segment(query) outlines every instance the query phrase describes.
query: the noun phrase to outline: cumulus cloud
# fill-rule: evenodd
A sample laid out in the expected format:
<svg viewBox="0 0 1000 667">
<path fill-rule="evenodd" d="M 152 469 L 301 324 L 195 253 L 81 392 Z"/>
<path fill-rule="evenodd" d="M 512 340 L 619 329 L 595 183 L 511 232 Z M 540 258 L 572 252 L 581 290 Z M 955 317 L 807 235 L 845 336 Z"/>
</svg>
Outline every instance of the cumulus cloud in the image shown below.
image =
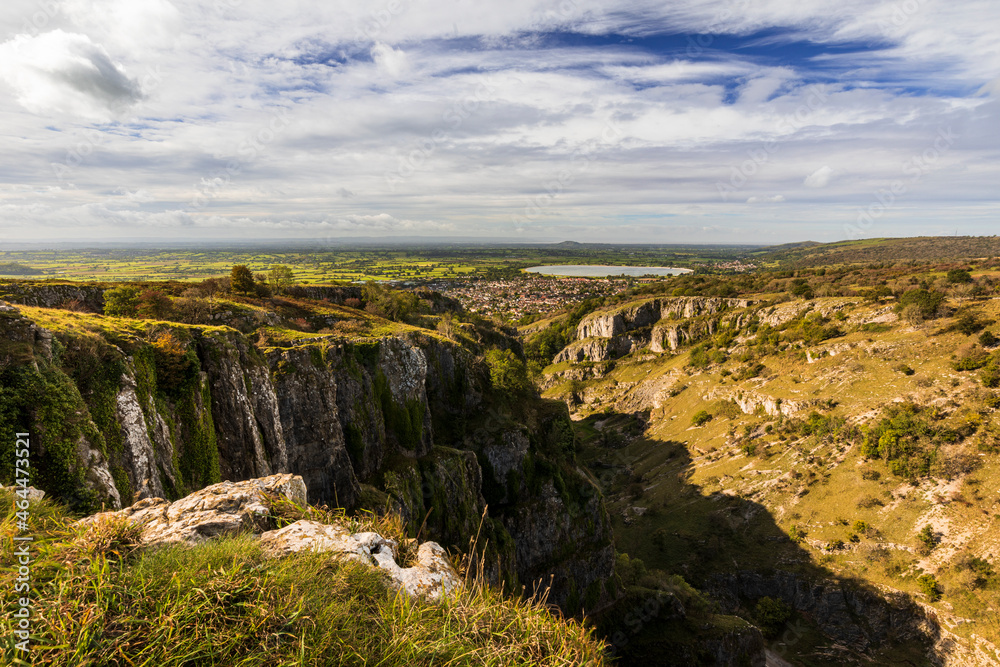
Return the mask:
<svg viewBox="0 0 1000 667">
<path fill-rule="evenodd" d="M 771 196 L 752 196 L 747 199 L 747 204 L 766 203 L 779 203 L 787 201 L 783 195 L 773 195 Z"/>
<path fill-rule="evenodd" d="M 815 188 L 824 188 L 829 184 L 834 172 L 830 166 L 825 165 L 809 175 L 805 178 L 803 183 L 806 187 Z"/>
<path fill-rule="evenodd" d="M 20 104 L 33 113 L 42 114 L 65 114 L 90 120 L 106 120 L 124 111 L 143 97 L 138 81 L 129 77 L 122 67 L 111 59 L 103 47 L 94 43 L 85 35 L 56 29 L 36 36 L 20 35 L 0 45 L 0 77 L 13 88 Z"/>
</svg>

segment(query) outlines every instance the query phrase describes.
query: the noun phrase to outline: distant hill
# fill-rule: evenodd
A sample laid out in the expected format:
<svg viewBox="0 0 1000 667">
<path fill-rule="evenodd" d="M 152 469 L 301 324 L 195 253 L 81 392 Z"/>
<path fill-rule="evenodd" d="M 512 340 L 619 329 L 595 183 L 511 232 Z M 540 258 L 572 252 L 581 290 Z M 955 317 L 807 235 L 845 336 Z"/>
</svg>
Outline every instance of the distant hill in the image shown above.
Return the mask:
<svg viewBox="0 0 1000 667">
<path fill-rule="evenodd" d="M 15 262 L 10 262 L 8 263 L 0 263 L 0 275 L 19 276 L 42 275 L 44 271 Z"/>
<path fill-rule="evenodd" d="M 879 238 L 821 244 L 812 242 L 796 243 L 764 249 L 755 256 L 758 260 L 765 263 L 772 262 L 792 267 L 878 263 L 923 262 L 943 262 L 970 259 L 988 258 L 1000 256 L 1000 237 L 994 236 L 979 237 L 965 236 L 945 237 Z"/>
</svg>

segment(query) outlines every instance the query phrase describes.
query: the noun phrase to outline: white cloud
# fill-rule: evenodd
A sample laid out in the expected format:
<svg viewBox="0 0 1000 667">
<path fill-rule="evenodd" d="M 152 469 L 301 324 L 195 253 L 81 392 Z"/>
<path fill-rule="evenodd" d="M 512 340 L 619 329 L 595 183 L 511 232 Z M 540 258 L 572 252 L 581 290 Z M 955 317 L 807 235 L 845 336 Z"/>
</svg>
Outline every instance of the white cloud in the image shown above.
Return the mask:
<svg viewBox="0 0 1000 667">
<path fill-rule="evenodd" d="M 381 43 L 377 43 L 371 50 L 372 57 L 380 73 L 392 79 L 399 79 L 410 72 L 411 65 L 406 53 L 401 49 L 395 49 L 388 45 Z"/>
<path fill-rule="evenodd" d="M 830 166 L 825 165 L 812 173 L 805 178 L 803 183 L 806 187 L 815 188 L 824 188 L 829 184 L 834 172 Z"/>
<path fill-rule="evenodd" d="M 112 61 L 103 47 L 92 42 L 86 35 L 65 32 L 59 29 L 33 37 L 22 35 L 0 45 L 0 77 L 13 88 L 20 104 L 33 113 L 44 114 L 66 114 L 90 120 L 107 120 L 121 113 L 141 99 L 142 95 L 138 82 L 129 77 L 120 65 Z"/>
<path fill-rule="evenodd" d="M 375 14 L 389 5 L 314 1 L 214 3 L 179 0 L 67 0 L 38 34 L 20 25 L 36 4 L 13 0 L 0 9 L 0 34 L 29 32 L 0 46 L 0 75 L 16 94 L 0 96 L 6 131 L 0 139 L 0 198 L 16 207 L 0 223 L 0 238 L 34 229 L 75 229 L 79 223 L 108 234 L 185 226 L 186 231 L 310 236 L 418 233 L 513 234 L 512 217 L 542 202 L 524 229 L 525 237 L 570 233 L 616 241 L 626 232 L 661 238 L 656 229 L 671 229 L 691 240 L 731 240 L 741 228 L 748 241 L 803 235 L 800 219 L 814 220 L 831 239 L 883 188 L 906 176 L 903 165 L 933 145 L 939 129 L 953 127 L 960 136 L 882 220 L 884 236 L 905 216 L 936 210 L 978 223 L 996 200 L 995 183 L 1000 176 L 995 44 L 986 39 L 1000 9 L 974 0 L 958 8 L 930 0 L 884 35 L 878 19 L 898 3 L 867 0 L 729 3 L 711 1 L 531 0 L 474 3 L 406 0 L 387 16 Z M 806 39 L 816 58 L 772 58 L 762 49 L 723 49 L 719 34 L 747 36 L 764 28 L 775 46 Z M 703 33 L 681 49 L 661 50 L 629 37 L 680 32 Z M 600 45 L 529 31 L 554 29 L 615 36 Z M 204 209 L 192 209 L 196 184 L 226 175 Z M 822 54 L 823 46 L 850 40 L 876 41 L 886 48 Z M 286 110 L 289 122 L 271 132 L 275 109 Z M 69 169 L 64 181 L 53 177 L 53 163 Z M 151 69 L 159 74 L 153 87 L 144 82 Z M 719 182 L 733 188 L 723 202 Z"/>
</svg>

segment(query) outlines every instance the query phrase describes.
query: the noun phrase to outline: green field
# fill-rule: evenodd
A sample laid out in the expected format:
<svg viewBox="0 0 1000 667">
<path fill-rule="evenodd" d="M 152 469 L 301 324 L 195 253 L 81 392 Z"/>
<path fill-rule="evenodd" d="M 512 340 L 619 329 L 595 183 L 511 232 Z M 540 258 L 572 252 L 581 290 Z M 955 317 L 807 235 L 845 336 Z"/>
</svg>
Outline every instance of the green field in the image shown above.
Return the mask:
<svg viewBox="0 0 1000 667">
<path fill-rule="evenodd" d="M 748 248 L 726 248 L 715 246 L 627 246 L 560 244 L 545 246 L 499 246 L 456 244 L 452 245 L 406 247 L 400 246 L 369 247 L 357 246 L 334 248 L 320 246 L 295 248 L 136 249 L 0 250 L 0 276 L 43 278 L 49 277 L 78 281 L 157 280 L 193 281 L 226 274 L 234 264 L 245 264 L 260 273 L 275 264 L 289 265 L 300 283 L 325 283 L 330 281 L 444 279 L 478 277 L 511 277 L 527 267 L 542 264 L 589 264 L 654 265 L 687 267 L 734 259 L 747 252 Z M 33 271 L 29 274 L 24 273 L 24 267 Z"/>
</svg>

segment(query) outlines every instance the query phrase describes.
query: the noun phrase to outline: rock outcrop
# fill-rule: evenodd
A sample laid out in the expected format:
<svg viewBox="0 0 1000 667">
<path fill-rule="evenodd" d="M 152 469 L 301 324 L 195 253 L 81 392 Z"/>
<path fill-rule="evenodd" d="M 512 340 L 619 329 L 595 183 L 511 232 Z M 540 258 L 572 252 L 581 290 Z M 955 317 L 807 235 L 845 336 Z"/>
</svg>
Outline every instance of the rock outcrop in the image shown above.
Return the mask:
<svg viewBox="0 0 1000 667">
<path fill-rule="evenodd" d="M 82 310 L 97 313 L 103 312 L 105 288 L 97 285 L 91 285 L 67 283 L 9 282 L 0 284 L 0 298 L 12 303 L 38 307 L 53 308 L 73 305 Z"/>
<path fill-rule="evenodd" d="M 745 308 L 754 302 L 748 299 L 740 299 L 716 297 L 664 297 L 627 305 L 611 311 L 599 311 L 584 318 L 577 327 L 577 340 L 590 337 L 611 338 L 636 329 L 651 326 L 663 319 L 687 319 L 704 315 L 710 315 L 736 308 Z"/>
<path fill-rule="evenodd" d="M 173 503 L 162 498 L 146 498 L 120 511 L 100 513 L 80 520 L 79 524 L 86 525 L 112 517 L 122 517 L 143 526 L 142 539 L 145 544 L 156 544 L 178 542 L 193 544 L 218 536 L 243 531 L 259 533 L 268 526 L 266 518 L 270 515 L 266 496 L 279 497 L 303 506 L 307 503 L 307 489 L 301 477 L 286 473 L 238 482 L 224 482 L 207 487 Z"/>
<path fill-rule="evenodd" d="M 576 339 L 554 357 L 552 363 L 589 361 L 594 362 L 613 360 L 647 347 L 654 353 L 676 350 L 679 346 L 690 343 L 715 333 L 723 313 L 746 308 L 752 304 L 752 300 L 715 297 L 664 297 L 630 304 L 613 310 L 595 312 L 583 319 L 576 328 Z M 733 313 L 730 318 L 735 326 L 742 326 L 748 315 L 745 311 Z"/>
<path fill-rule="evenodd" d="M 141 540 L 146 545 L 177 543 L 196 544 L 228 534 L 245 533 L 257 534 L 265 552 L 277 558 L 303 551 L 329 554 L 334 559 L 351 561 L 380 569 L 387 575 L 391 583 L 411 596 L 434 600 L 460 586 L 461 582 L 442 547 L 434 542 L 419 544 L 413 566 L 401 567 L 397 563 L 398 544 L 374 532 L 353 533 L 344 525 L 322 523 L 310 520 L 299 520 L 284 527 L 266 530 L 271 521 L 270 498 L 282 498 L 303 507 L 307 506 L 307 489 L 302 477 L 289 474 L 279 474 L 235 483 L 225 482 L 207 487 L 173 503 L 161 498 L 148 498 L 120 511 L 97 514 L 79 521 L 78 526 L 93 527 L 105 521 L 121 518 L 142 527 Z"/>
</svg>

